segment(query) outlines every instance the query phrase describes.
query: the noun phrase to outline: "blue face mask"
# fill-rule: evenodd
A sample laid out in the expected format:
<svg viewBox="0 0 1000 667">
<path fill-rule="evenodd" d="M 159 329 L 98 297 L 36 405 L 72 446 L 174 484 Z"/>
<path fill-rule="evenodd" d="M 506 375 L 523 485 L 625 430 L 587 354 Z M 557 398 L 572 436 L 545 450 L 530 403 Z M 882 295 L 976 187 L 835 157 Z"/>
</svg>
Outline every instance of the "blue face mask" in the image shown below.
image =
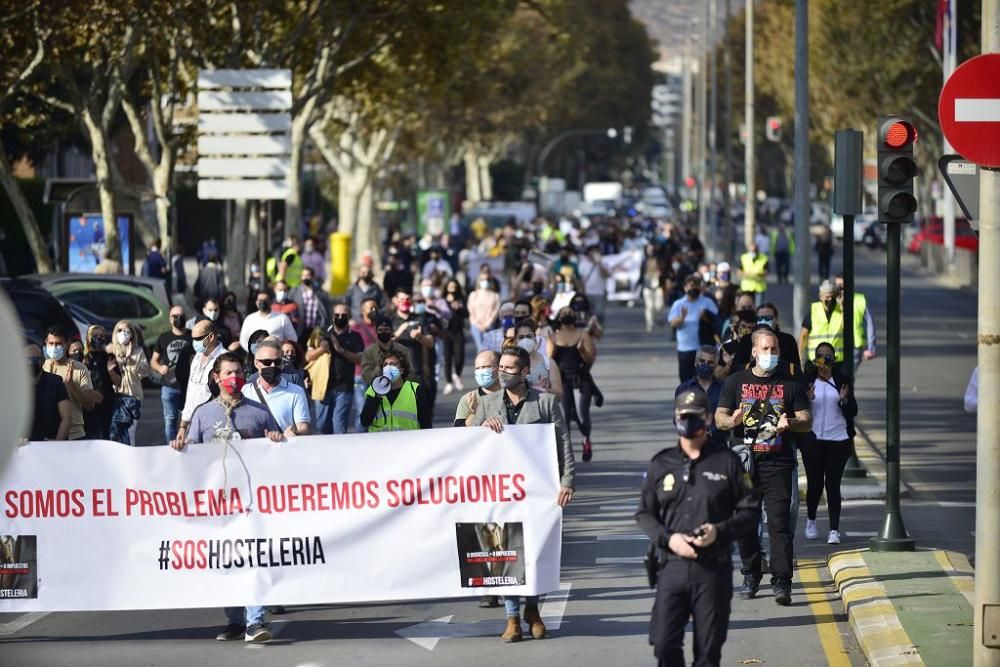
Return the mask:
<svg viewBox="0 0 1000 667">
<path fill-rule="evenodd" d="M 714 368 L 711 364 L 705 363 L 700 363 L 695 365 L 696 376 L 702 379 L 707 379 L 713 376 L 714 372 Z"/>
<path fill-rule="evenodd" d="M 779 358 L 777 355 L 770 353 L 762 353 L 757 358 L 757 362 L 760 368 L 766 372 L 774 371 L 777 367 L 779 362 Z"/>
<path fill-rule="evenodd" d="M 250 349 L 250 353 L 255 356 L 258 348 L 258 343 L 251 343 L 249 347 Z"/>
<path fill-rule="evenodd" d="M 515 318 L 512 316 L 506 316 L 501 319 L 501 327 L 505 330 L 515 325 Z"/>
<path fill-rule="evenodd" d="M 195 340 L 191 343 L 195 352 L 200 354 L 205 352 L 206 346 L 204 340 Z"/>
<path fill-rule="evenodd" d="M 44 351 L 46 358 L 58 361 L 62 359 L 64 355 L 64 347 L 61 345 L 46 345 Z"/>
<path fill-rule="evenodd" d="M 757 325 L 765 325 L 773 329 L 774 327 L 774 318 L 763 317 L 759 317 L 757 321 Z"/>
<path fill-rule="evenodd" d="M 426 304 L 421 302 L 414 304 L 414 313 L 418 315 L 423 315 L 426 311 Z"/>
<path fill-rule="evenodd" d="M 477 369 L 475 372 L 475 380 L 480 387 L 485 389 L 492 386 L 496 380 L 495 372 L 491 369 Z"/>
<path fill-rule="evenodd" d="M 401 371 L 398 367 L 391 365 L 385 365 L 382 370 L 383 375 L 387 377 L 391 381 L 389 382 L 395 383 L 399 379 L 401 375 Z"/>
</svg>

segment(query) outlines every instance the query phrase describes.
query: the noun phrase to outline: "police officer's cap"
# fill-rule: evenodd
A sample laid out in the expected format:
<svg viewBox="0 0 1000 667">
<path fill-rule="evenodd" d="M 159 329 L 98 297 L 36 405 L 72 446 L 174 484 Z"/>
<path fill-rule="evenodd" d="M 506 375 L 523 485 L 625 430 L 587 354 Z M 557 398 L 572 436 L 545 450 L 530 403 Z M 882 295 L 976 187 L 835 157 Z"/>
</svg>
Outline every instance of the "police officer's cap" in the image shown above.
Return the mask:
<svg viewBox="0 0 1000 667">
<path fill-rule="evenodd" d="M 675 416 L 679 417 L 686 414 L 706 414 L 710 408 L 709 398 L 705 392 L 697 389 L 693 389 L 684 392 L 677 397 L 675 401 Z"/>
</svg>

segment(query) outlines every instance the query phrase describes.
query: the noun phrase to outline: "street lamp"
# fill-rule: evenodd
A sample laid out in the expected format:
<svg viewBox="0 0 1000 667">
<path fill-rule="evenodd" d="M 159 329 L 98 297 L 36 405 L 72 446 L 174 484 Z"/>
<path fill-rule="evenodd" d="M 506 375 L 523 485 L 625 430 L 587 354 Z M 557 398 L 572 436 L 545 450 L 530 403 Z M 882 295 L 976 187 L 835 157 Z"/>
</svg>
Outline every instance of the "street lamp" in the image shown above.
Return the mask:
<svg viewBox="0 0 1000 667">
<path fill-rule="evenodd" d="M 603 129 L 573 129 L 567 130 L 557 135 L 544 146 L 539 155 L 536 165 L 536 171 L 539 177 L 544 176 L 544 163 L 548 156 L 557 144 L 568 138 L 575 136 L 589 136 L 602 135 L 606 136 L 610 139 L 615 139 L 618 135 L 618 130 L 614 127 Z"/>
</svg>

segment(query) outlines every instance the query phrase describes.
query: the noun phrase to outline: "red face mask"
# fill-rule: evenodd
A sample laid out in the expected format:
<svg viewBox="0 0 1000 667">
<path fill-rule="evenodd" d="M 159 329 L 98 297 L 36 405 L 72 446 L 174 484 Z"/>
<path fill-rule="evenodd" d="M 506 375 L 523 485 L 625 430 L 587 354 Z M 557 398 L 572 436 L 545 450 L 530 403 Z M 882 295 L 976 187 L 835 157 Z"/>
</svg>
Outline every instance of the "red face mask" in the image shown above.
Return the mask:
<svg viewBox="0 0 1000 667">
<path fill-rule="evenodd" d="M 229 394 L 234 396 L 240 394 L 242 389 L 246 383 L 245 377 L 234 375 L 222 380 L 218 383 L 221 389 Z"/>
<path fill-rule="evenodd" d="M 397 309 L 401 312 L 406 313 L 410 311 L 412 307 L 412 302 L 409 300 L 402 300 L 397 304 Z"/>
</svg>

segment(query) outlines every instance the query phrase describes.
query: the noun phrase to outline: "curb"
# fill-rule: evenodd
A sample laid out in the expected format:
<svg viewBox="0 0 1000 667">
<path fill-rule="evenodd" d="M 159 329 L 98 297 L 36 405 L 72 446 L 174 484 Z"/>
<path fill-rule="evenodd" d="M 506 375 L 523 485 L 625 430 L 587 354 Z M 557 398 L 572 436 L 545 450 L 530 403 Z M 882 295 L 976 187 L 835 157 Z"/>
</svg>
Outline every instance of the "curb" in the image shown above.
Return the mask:
<svg viewBox="0 0 1000 667">
<path fill-rule="evenodd" d="M 865 549 L 834 553 L 829 557 L 829 565 L 835 584 L 846 607 L 850 624 L 861 647 L 870 665 L 877 667 L 901 665 L 924 665 L 916 648 L 899 621 L 896 611 L 883 586 L 875 581 L 861 554 Z"/>
</svg>

